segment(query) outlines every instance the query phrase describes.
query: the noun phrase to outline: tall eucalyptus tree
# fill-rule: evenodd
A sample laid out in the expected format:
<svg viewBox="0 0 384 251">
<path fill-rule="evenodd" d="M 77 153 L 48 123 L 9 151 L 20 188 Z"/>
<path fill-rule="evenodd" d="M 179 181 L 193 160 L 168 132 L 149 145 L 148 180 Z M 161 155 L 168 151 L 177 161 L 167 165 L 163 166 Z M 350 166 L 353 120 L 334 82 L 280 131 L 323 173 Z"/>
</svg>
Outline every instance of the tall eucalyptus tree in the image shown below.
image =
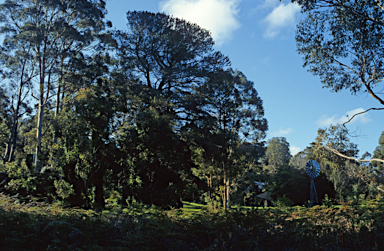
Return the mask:
<svg viewBox="0 0 384 251">
<path fill-rule="evenodd" d="M 380 107 L 367 109 L 365 112 L 372 110 L 383 110 L 384 98 L 381 91 L 383 87 L 384 69 L 384 53 L 383 49 L 384 42 L 383 38 L 384 32 L 384 7 L 381 1 L 372 0 L 293 0 L 291 1 L 301 4 L 303 12 L 307 14 L 306 18 L 298 24 L 296 34 L 297 50 L 303 56 L 304 62 L 304 66 L 309 68 L 309 72 L 319 76 L 324 87 L 336 92 L 343 90 L 349 90 L 353 95 L 362 92 L 367 93 L 379 103 Z"/>
<path fill-rule="evenodd" d="M 0 34 L 5 35 L 4 40 L 5 44 L 12 44 L 16 46 L 7 55 L 17 55 L 21 52 L 27 53 L 25 58 L 29 60 L 28 65 L 29 67 L 24 75 L 32 78 L 27 82 L 31 85 L 38 85 L 37 92 L 32 91 L 31 95 L 37 100 L 38 105 L 37 116 L 36 137 L 35 164 L 38 165 L 38 157 L 40 149 L 40 144 L 42 136 L 42 127 L 46 106 L 52 104 L 52 97 L 57 96 L 56 106 L 58 110 L 60 106 L 60 92 L 63 92 L 63 79 L 64 67 L 70 63 L 72 57 L 82 52 L 85 48 L 89 48 L 95 40 L 96 36 L 105 28 L 104 18 L 106 14 L 105 1 L 101 0 L 71 0 L 67 1 L 55 0 L 6 0 L 0 7 L 0 17 L 1 25 Z M 14 60 L 14 64 L 20 64 L 20 62 Z"/>
<path fill-rule="evenodd" d="M 22 41 L 12 41 L 8 40 L 4 44 L 0 51 L 0 60 L 4 68 L 1 73 L 3 79 L 2 84 L 9 94 L 8 101 L 11 114 L 9 123 L 10 129 L 10 133 L 7 141 L 3 159 L 6 162 L 13 161 L 15 152 L 18 132 L 19 120 L 23 115 L 30 113 L 32 109 L 30 105 L 30 101 L 29 96 L 32 86 L 31 80 L 36 74 L 34 70 L 35 65 L 31 63 L 30 52 L 31 48 L 27 47 L 23 48 Z"/>
</svg>

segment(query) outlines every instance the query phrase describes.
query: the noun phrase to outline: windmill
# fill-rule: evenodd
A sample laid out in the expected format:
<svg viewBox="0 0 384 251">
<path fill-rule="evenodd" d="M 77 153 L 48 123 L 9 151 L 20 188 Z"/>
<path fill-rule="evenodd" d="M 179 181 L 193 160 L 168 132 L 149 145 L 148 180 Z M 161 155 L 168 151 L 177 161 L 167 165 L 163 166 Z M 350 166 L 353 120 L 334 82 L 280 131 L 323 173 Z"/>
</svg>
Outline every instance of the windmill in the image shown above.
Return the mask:
<svg viewBox="0 0 384 251">
<path fill-rule="evenodd" d="M 310 190 L 310 206 L 313 206 L 315 203 L 318 204 L 317 192 L 316 191 L 314 180 L 319 174 L 320 172 L 320 168 L 319 164 L 315 161 L 313 160 L 311 160 L 307 162 L 306 167 L 306 172 L 311 179 Z"/>
</svg>

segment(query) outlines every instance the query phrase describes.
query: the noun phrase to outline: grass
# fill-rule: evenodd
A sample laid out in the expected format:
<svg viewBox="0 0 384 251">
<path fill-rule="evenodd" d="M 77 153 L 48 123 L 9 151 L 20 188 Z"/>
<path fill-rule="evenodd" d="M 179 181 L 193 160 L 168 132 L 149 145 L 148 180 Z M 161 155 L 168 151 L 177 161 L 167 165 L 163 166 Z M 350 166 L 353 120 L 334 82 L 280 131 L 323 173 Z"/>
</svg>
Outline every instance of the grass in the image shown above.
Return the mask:
<svg viewBox="0 0 384 251">
<path fill-rule="evenodd" d="M 183 212 L 189 213 L 193 213 L 200 212 L 203 208 L 207 207 L 205 205 L 197 203 L 191 202 L 189 202 L 183 201 L 183 209 L 182 207 Z"/>
</svg>

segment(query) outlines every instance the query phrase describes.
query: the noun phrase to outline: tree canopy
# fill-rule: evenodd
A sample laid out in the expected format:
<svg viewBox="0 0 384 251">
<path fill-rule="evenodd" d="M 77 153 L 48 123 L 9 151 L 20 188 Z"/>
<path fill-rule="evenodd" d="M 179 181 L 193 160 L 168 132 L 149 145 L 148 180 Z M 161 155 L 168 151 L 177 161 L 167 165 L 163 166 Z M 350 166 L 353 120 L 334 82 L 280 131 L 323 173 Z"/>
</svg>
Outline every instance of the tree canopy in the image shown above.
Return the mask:
<svg viewBox="0 0 384 251">
<path fill-rule="evenodd" d="M 303 55 L 304 63 L 304 67 L 309 67 L 309 71 L 320 77 L 324 87 L 329 88 L 333 91 L 337 92 L 344 89 L 348 89 L 354 94 L 361 91 L 366 92 L 374 98 L 382 105 L 384 105 L 384 100 L 380 93 L 382 88 L 383 68 L 383 53 L 382 49 L 383 43 L 382 36 L 384 33 L 384 25 L 376 20 L 381 20 L 384 14 L 384 10 L 373 0 L 366 1 L 299 1 L 307 13 L 306 18 L 297 25 L 296 37 L 298 52 Z"/>
<path fill-rule="evenodd" d="M 181 200 L 195 194 L 199 200 L 207 192 L 223 198 L 224 205 L 228 205 L 230 190 L 236 187 L 249 168 L 256 168 L 268 126 L 264 114 L 263 104 L 252 82 L 241 71 L 230 69 L 230 59 L 213 48 L 214 42 L 209 32 L 195 24 L 161 13 L 127 11 L 127 30 L 105 31 L 111 25 L 105 18 L 105 1 L 33 1 L 9 0 L 0 6 L 1 22 L 1 32 L 5 37 L 0 53 L 0 62 L 4 68 L 1 72 L 5 85 L 1 87 L 1 96 L 10 101 L 1 105 L 0 149 L 4 152 L 1 169 L 11 178 L 11 185 L 3 188 L 10 193 L 33 194 L 66 201 L 73 206 L 104 208 L 107 196 L 118 193 L 122 205 L 133 201 L 161 206 L 180 206 Z M 205 164 L 209 165 L 214 176 L 206 176 Z"/>
<path fill-rule="evenodd" d="M 257 201 L 254 181 L 264 181 L 277 202 L 304 203 L 308 197 L 304 189 L 309 181 L 303 169 L 307 160 L 318 160 L 322 169 L 319 180 L 322 189 L 321 200 L 327 192 L 330 197 L 342 200 L 364 193 L 375 196 L 371 190 L 381 182 L 378 174 L 381 167 L 377 165 L 360 164 L 354 159 L 358 152 L 357 146 L 349 141 L 347 131 L 342 127 L 321 128 L 314 142 L 292 159 L 287 138 L 275 137 L 265 142 L 268 126 L 263 103 L 254 83 L 240 70 L 232 69 L 229 58 L 216 49 L 209 31 L 187 21 L 164 14 L 141 11 L 127 11 L 127 30 L 108 30 L 112 25 L 106 19 L 105 1 L 64 1 L 6 0 L 0 7 L 0 32 L 5 37 L 0 49 L 1 81 L 0 90 L 0 150 L 2 154 L 0 191 L 26 198 L 33 195 L 48 201 L 59 201 L 65 205 L 99 209 L 137 203 L 167 207 L 181 207 L 181 200 L 206 202 L 211 207 L 238 205 Z M 331 1 L 307 1 L 303 8 L 309 15 L 299 26 L 297 35 L 298 49 L 312 72 L 320 76 L 325 86 L 335 91 L 349 89 L 354 93 L 365 91 L 380 98 L 381 70 L 381 24 L 370 19 L 358 19 L 357 11 L 371 15 L 371 1 L 365 6 L 353 1 L 348 5 L 357 13 L 347 12 L 339 5 L 331 6 Z M 373 157 L 381 157 L 381 138 Z M 369 186 L 362 182 L 368 176 L 373 178 Z M 326 2 L 329 6 L 321 6 L 320 2 Z"/>
</svg>

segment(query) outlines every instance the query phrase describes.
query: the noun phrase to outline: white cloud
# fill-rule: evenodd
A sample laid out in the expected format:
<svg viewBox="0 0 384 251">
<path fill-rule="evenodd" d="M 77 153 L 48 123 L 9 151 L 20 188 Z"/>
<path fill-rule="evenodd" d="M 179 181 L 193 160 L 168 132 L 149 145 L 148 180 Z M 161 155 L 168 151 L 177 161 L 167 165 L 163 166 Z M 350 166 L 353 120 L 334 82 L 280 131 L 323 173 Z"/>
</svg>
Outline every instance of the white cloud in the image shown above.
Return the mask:
<svg viewBox="0 0 384 251">
<path fill-rule="evenodd" d="M 210 31 L 213 38 L 217 44 L 221 44 L 225 42 L 225 40 L 229 39 L 234 31 L 240 27 L 240 24 L 236 17 L 238 10 L 237 6 L 241 0 L 166 0 L 160 3 L 160 10 L 179 18 L 182 18 L 188 21 L 195 23 L 204 28 Z"/>
<path fill-rule="evenodd" d="M 296 16 L 300 11 L 300 6 L 295 3 L 289 3 L 285 4 L 281 3 L 276 7 L 268 14 L 264 20 L 266 24 L 266 30 L 264 34 L 264 38 L 273 38 L 279 34 L 282 29 L 290 27 L 295 25 Z M 264 5 L 268 4 L 269 7 L 276 1 L 267 0 Z"/>
<path fill-rule="evenodd" d="M 264 4 L 260 6 L 262 7 L 260 8 L 268 8 L 275 7 L 279 2 L 279 0 L 265 0 Z"/>
<path fill-rule="evenodd" d="M 335 115 L 330 117 L 323 115 L 317 122 L 319 126 L 323 127 L 327 127 L 331 125 L 335 125 L 344 123 L 351 119 L 355 114 L 365 111 L 363 108 L 359 108 L 346 112 L 343 116 L 339 117 Z M 354 123 L 359 122 L 364 124 L 370 122 L 371 120 L 368 115 L 369 114 L 364 113 L 359 115 L 358 115 L 353 118 L 350 123 Z"/>
<path fill-rule="evenodd" d="M 292 145 L 292 146 L 289 147 L 291 155 L 294 156 L 299 152 L 302 150 L 298 147 Z"/>
<path fill-rule="evenodd" d="M 280 128 L 277 132 L 273 133 L 273 136 L 281 136 L 289 134 L 293 132 L 294 130 L 290 128 L 286 129 L 282 128 Z"/>
</svg>

